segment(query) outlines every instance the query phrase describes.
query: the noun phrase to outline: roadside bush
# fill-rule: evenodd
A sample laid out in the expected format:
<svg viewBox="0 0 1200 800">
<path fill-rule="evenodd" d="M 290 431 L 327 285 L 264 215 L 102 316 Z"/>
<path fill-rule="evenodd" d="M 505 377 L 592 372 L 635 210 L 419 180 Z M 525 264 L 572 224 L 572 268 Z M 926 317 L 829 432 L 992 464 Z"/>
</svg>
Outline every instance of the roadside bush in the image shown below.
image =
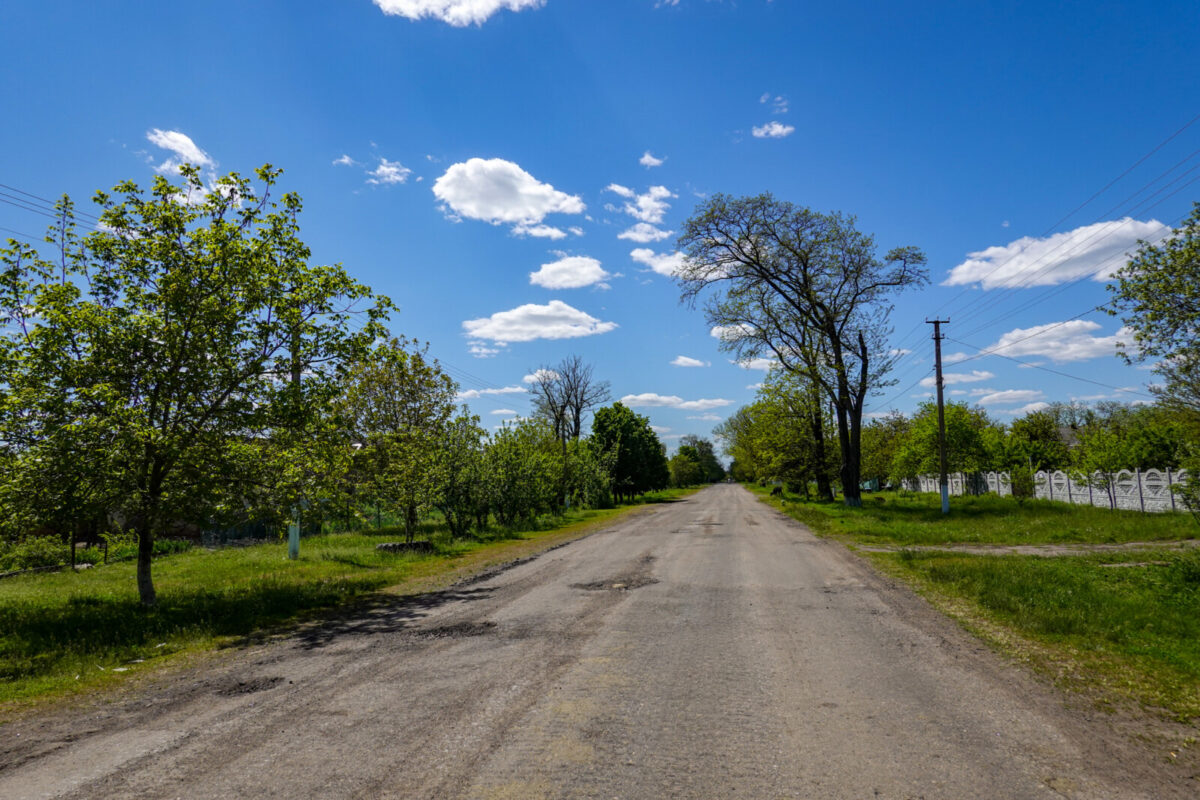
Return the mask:
<svg viewBox="0 0 1200 800">
<path fill-rule="evenodd" d="M 68 562 L 70 557 L 69 546 L 54 536 L 37 536 L 11 542 L 0 542 L 0 572 L 4 572 L 53 566 Z"/>
<path fill-rule="evenodd" d="M 1014 498 L 1016 498 L 1019 504 L 1023 504 L 1025 500 L 1029 499 L 1035 496 L 1036 487 L 1033 473 L 1029 469 L 1023 468 L 1016 468 L 1011 471 L 1011 491 Z"/>
</svg>

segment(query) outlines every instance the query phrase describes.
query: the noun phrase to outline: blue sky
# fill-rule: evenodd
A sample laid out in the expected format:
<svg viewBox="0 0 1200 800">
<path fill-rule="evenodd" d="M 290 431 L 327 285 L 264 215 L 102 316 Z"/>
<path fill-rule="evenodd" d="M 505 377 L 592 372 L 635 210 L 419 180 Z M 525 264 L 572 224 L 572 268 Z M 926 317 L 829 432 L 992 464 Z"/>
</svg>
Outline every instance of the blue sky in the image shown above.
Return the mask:
<svg viewBox="0 0 1200 800">
<path fill-rule="evenodd" d="M 6 54 L 0 89 L 7 124 L 0 128 L 0 184 L 47 199 L 67 193 L 80 200 L 127 177 L 145 184 L 183 159 L 200 162 L 211 175 L 272 163 L 286 170 L 280 186 L 305 197 L 302 232 L 318 263 L 336 262 L 398 304 L 393 332 L 427 341 L 489 427 L 530 408 L 523 377 L 570 354 L 580 355 L 672 443 L 684 433 L 708 434 L 715 423 L 752 399 L 763 372 L 731 364 L 699 313 L 681 306 L 670 272 L 676 234 L 700 198 L 716 192 L 741 195 L 767 191 L 801 205 L 853 214 L 880 246 L 918 245 L 930 256 L 931 286 L 898 299 L 893 318 L 898 382 L 870 403 L 871 412 L 915 409 L 933 362 L 926 316 L 950 317 L 945 346 L 951 397 L 980 403 L 1001 422 L 1037 403 L 1077 398 L 1143 400 L 1152 372 L 1123 365 L 1113 354 L 1120 322 L 1092 308 L 1108 299 L 1101 280 L 1138 238 L 1158 238 L 1200 197 L 1200 72 L 1200 5 L 1190 2 L 800 2 L 796 0 L 370 0 L 173 3 L 92 3 L 10 0 L 0 11 Z M 25 196 L 0 188 L 0 235 L 40 234 L 47 219 L 10 201 Z M 999 354 L 957 360 L 1002 345 Z"/>
</svg>

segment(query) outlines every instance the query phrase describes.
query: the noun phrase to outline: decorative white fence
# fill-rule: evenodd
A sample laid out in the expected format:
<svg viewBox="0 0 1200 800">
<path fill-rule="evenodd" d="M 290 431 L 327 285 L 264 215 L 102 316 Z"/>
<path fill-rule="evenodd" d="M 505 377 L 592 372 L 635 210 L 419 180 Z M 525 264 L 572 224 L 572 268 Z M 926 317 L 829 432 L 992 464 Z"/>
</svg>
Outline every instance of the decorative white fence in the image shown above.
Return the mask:
<svg viewBox="0 0 1200 800">
<path fill-rule="evenodd" d="M 1185 510 L 1182 501 L 1174 495 L 1172 488 L 1186 481 L 1189 474 L 1184 470 L 1139 470 L 1115 472 L 1107 480 L 1098 472 L 1090 482 L 1062 471 L 1034 473 L 1036 498 L 1103 507 L 1149 512 Z M 950 495 L 973 494 L 991 492 L 1004 496 L 1012 495 L 1010 475 L 1006 472 L 954 473 L 948 475 Z M 902 483 L 908 490 L 940 493 L 938 477 L 925 475 Z"/>
</svg>

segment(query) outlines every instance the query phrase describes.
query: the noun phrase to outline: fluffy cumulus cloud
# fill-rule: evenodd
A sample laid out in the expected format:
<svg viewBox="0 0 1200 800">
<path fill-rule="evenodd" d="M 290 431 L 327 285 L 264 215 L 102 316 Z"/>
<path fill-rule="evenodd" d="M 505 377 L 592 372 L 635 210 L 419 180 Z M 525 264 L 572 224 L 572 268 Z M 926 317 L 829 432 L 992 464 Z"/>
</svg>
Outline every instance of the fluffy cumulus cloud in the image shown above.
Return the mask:
<svg viewBox="0 0 1200 800">
<path fill-rule="evenodd" d="M 720 398 L 711 399 L 685 400 L 678 396 L 666 396 L 655 393 L 644 393 L 635 395 L 627 395 L 621 398 L 620 402 L 629 408 L 650 407 L 660 407 L 699 411 L 705 411 L 716 408 L 732 405 L 734 401 Z"/>
<path fill-rule="evenodd" d="M 594 285 L 604 288 L 609 288 L 605 281 L 612 276 L 605 270 L 597 259 L 584 256 L 565 256 L 556 261 L 541 265 L 540 269 L 530 274 L 530 283 L 551 289 L 562 289 L 579 288 Z"/>
<path fill-rule="evenodd" d="M 1002 335 L 996 343 L 986 348 L 983 352 L 1013 357 L 1024 356 L 1042 356 L 1058 363 L 1064 363 L 1102 357 L 1114 357 L 1119 344 L 1130 345 L 1133 339 L 1132 331 L 1124 326 L 1111 336 L 1097 336 L 1093 333 L 1101 328 L 1098 323 L 1086 320 L 1073 320 L 1061 323 L 1053 323 L 1025 328 L 1017 328 Z"/>
<path fill-rule="evenodd" d="M 1023 403 L 1027 404 L 1044 398 L 1044 393 L 1040 390 L 1005 390 L 988 393 L 979 397 L 978 403 L 985 406 L 1004 405 Z"/>
<path fill-rule="evenodd" d="M 650 168 L 661 166 L 666 159 L 653 156 L 650 151 L 646 150 L 638 162 L 643 166 Z"/>
<path fill-rule="evenodd" d="M 681 355 L 679 355 L 672 361 L 670 363 L 675 366 L 684 367 L 705 367 L 710 366 L 710 363 L 696 359 Z"/>
<path fill-rule="evenodd" d="M 1126 218 L 1119 220 L 1092 224 L 1044 238 L 1023 237 L 1002 246 L 994 246 L 968 254 L 968 259 L 951 269 L 942 285 L 972 285 L 987 289 L 1054 285 L 1085 278 L 1104 282 L 1124 263 L 1126 254 L 1136 250 L 1138 240 L 1158 241 L 1171 231 L 1168 227 L 1155 220 L 1144 222 Z"/>
<path fill-rule="evenodd" d="M 631 227 L 619 234 L 616 238 L 641 243 L 647 243 L 659 241 L 670 237 L 675 231 L 663 230 L 658 228 L 648 223 L 642 222 L 638 222 Z"/>
<path fill-rule="evenodd" d="M 459 392 L 456 396 L 457 401 L 476 399 L 485 396 L 515 394 L 522 394 L 528 391 L 523 387 L 514 385 L 505 387 L 478 389 L 473 389 Z"/>
<path fill-rule="evenodd" d="M 658 274 L 671 277 L 676 275 L 683 263 L 683 254 L 679 252 L 659 254 L 648 248 L 636 248 L 629 253 L 634 261 L 645 265 Z"/>
<path fill-rule="evenodd" d="M 525 342 L 541 339 L 559 339 L 574 338 L 606 333 L 618 327 L 614 322 L 602 321 L 559 300 L 553 300 L 544 305 L 528 304 L 506 311 L 497 312 L 488 317 L 464 321 L 462 325 L 465 333 L 471 340 L 484 340 L 504 344 L 515 342 Z"/>
<path fill-rule="evenodd" d="M 752 128 L 752 135 L 756 138 L 774 138 L 774 139 L 787 137 L 795 131 L 794 126 L 783 124 L 776 120 L 773 120 L 762 126 L 756 126 Z"/>
<path fill-rule="evenodd" d="M 495 224 L 512 224 L 517 234 L 559 238 L 566 235 L 563 231 L 540 224 L 549 213 L 580 214 L 587 208 L 580 198 L 557 190 L 551 185 L 539 181 L 515 163 L 497 158 L 491 159 L 473 158 L 453 165 L 433 183 L 432 190 L 446 212 L 456 217 L 479 220 Z"/>
<path fill-rule="evenodd" d="M 606 190 L 612 192 L 625 199 L 622 210 L 639 221 L 656 225 L 661 223 L 665 213 L 670 207 L 668 200 L 678 197 L 664 186 L 652 186 L 644 193 L 640 194 L 629 188 L 615 183 L 607 186 Z"/>
<path fill-rule="evenodd" d="M 994 379 L 995 374 L 984 370 L 974 370 L 969 373 L 943 373 L 944 384 L 948 385 L 977 382 Z M 920 385 L 926 387 L 931 387 L 936 386 L 936 378 L 932 376 L 920 380 Z"/>
<path fill-rule="evenodd" d="M 427 18 L 436 19 L 451 25 L 460 27 L 472 24 L 480 25 L 497 12 L 501 10 L 519 11 L 542 6 L 545 0 L 372 0 L 387 15 L 402 16 L 412 20 Z"/>
<path fill-rule="evenodd" d="M 183 164 L 189 164 L 199 167 L 213 169 L 217 163 L 188 136 L 180 131 L 156 129 L 152 129 L 146 133 L 147 140 L 154 145 L 171 153 L 155 170 L 161 173 L 176 173 Z"/>
<path fill-rule="evenodd" d="M 752 335 L 755 329 L 751 325 L 744 323 L 730 326 L 715 326 L 711 328 L 710 335 L 714 338 L 724 341 L 735 341 L 741 338 Z"/>
<path fill-rule="evenodd" d="M 368 176 L 367 183 L 374 185 L 388 185 L 405 183 L 412 171 L 397 161 L 391 161 L 381 156 L 376 168 L 367 172 Z"/>
</svg>

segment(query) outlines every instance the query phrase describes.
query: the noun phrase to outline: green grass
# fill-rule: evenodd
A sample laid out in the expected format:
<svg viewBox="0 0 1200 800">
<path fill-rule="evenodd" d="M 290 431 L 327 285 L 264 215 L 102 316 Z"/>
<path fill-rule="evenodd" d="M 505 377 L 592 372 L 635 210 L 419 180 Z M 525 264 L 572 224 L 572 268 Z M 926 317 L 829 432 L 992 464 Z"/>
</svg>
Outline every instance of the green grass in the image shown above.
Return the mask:
<svg viewBox="0 0 1200 800">
<path fill-rule="evenodd" d="M 1014 555 L 965 555 L 945 552 L 904 550 L 897 553 L 874 553 L 871 557 L 894 574 L 910 579 L 933 597 L 948 601 L 947 610 L 953 610 L 954 601 L 968 601 L 964 622 L 979 618 L 1019 634 L 1023 642 L 989 634 L 986 627 L 976 629 L 1014 654 L 1024 656 L 1070 684 L 1101 689 L 1103 694 L 1127 697 L 1146 706 L 1163 709 L 1181 721 L 1200 719 L 1200 552 L 1155 551 L 1051 558 Z M 1123 562 L 1130 566 L 1103 566 Z"/>
<path fill-rule="evenodd" d="M 866 494 L 861 510 L 834 503 L 803 502 L 790 494 L 784 501 L 769 497 L 769 488 L 750 486 L 759 496 L 809 526 L 814 532 L 857 546 L 891 546 L 897 551 L 867 553 L 882 570 L 909 582 L 945 612 L 1009 655 L 1025 660 L 1069 686 L 1088 691 L 1102 704 L 1132 701 L 1184 721 L 1200 719 L 1200 552 L 1155 547 L 1077 555 L 1034 556 L 911 549 L 946 544 L 1098 544 L 1132 542 L 1166 543 L 1198 537 L 1200 529 L 1190 515 L 1128 512 L 1040 501 L 1018 502 L 994 496 L 951 498 L 951 514 L 943 516 L 938 495 Z"/>
<path fill-rule="evenodd" d="M 1190 515 L 1179 513 L 1143 513 L 1135 511 L 1121 511 L 1032 500 L 1019 505 L 1014 499 L 992 495 L 951 498 L 951 514 L 943 515 L 936 494 L 864 493 L 864 507 L 853 510 L 838 502 L 802 502 L 796 495 L 786 494 L 787 503 L 781 504 L 786 512 L 822 535 L 848 536 L 854 543 L 903 546 L 959 543 L 1006 544 L 1109 543 L 1182 540 L 1200 536 L 1200 528 Z M 752 485 L 748 488 L 765 497 L 771 489 Z"/>
<path fill-rule="evenodd" d="M 285 631 L 323 611 L 387 592 L 408 593 L 432 589 L 465 575 L 581 535 L 632 509 L 627 508 L 573 511 L 558 520 L 540 520 L 533 531 L 512 532 L 488 541 L 451 540 L 443 530 L 431 529 L 434 554 L 389 554 L 375 551 L 376 543 L 403 539 L 395 529 L 319 536 L 303 539 L 300 560 L 288 561 L 284 541 L 213 551 L 196 549 L 155 560 L 154 575 L 159 602 L 152 610 L 140 606 L 136 591 L 134 562 L 116 563 L 84 571 L 26 575 L 0 580 L 0 715 L 36 699 L 112 683 L 183 656 L 250 641 L 264 633 Z M 668 502 L 689 492 L 677 490 L 648 494 L 639 505 Z"/>
</svg>

